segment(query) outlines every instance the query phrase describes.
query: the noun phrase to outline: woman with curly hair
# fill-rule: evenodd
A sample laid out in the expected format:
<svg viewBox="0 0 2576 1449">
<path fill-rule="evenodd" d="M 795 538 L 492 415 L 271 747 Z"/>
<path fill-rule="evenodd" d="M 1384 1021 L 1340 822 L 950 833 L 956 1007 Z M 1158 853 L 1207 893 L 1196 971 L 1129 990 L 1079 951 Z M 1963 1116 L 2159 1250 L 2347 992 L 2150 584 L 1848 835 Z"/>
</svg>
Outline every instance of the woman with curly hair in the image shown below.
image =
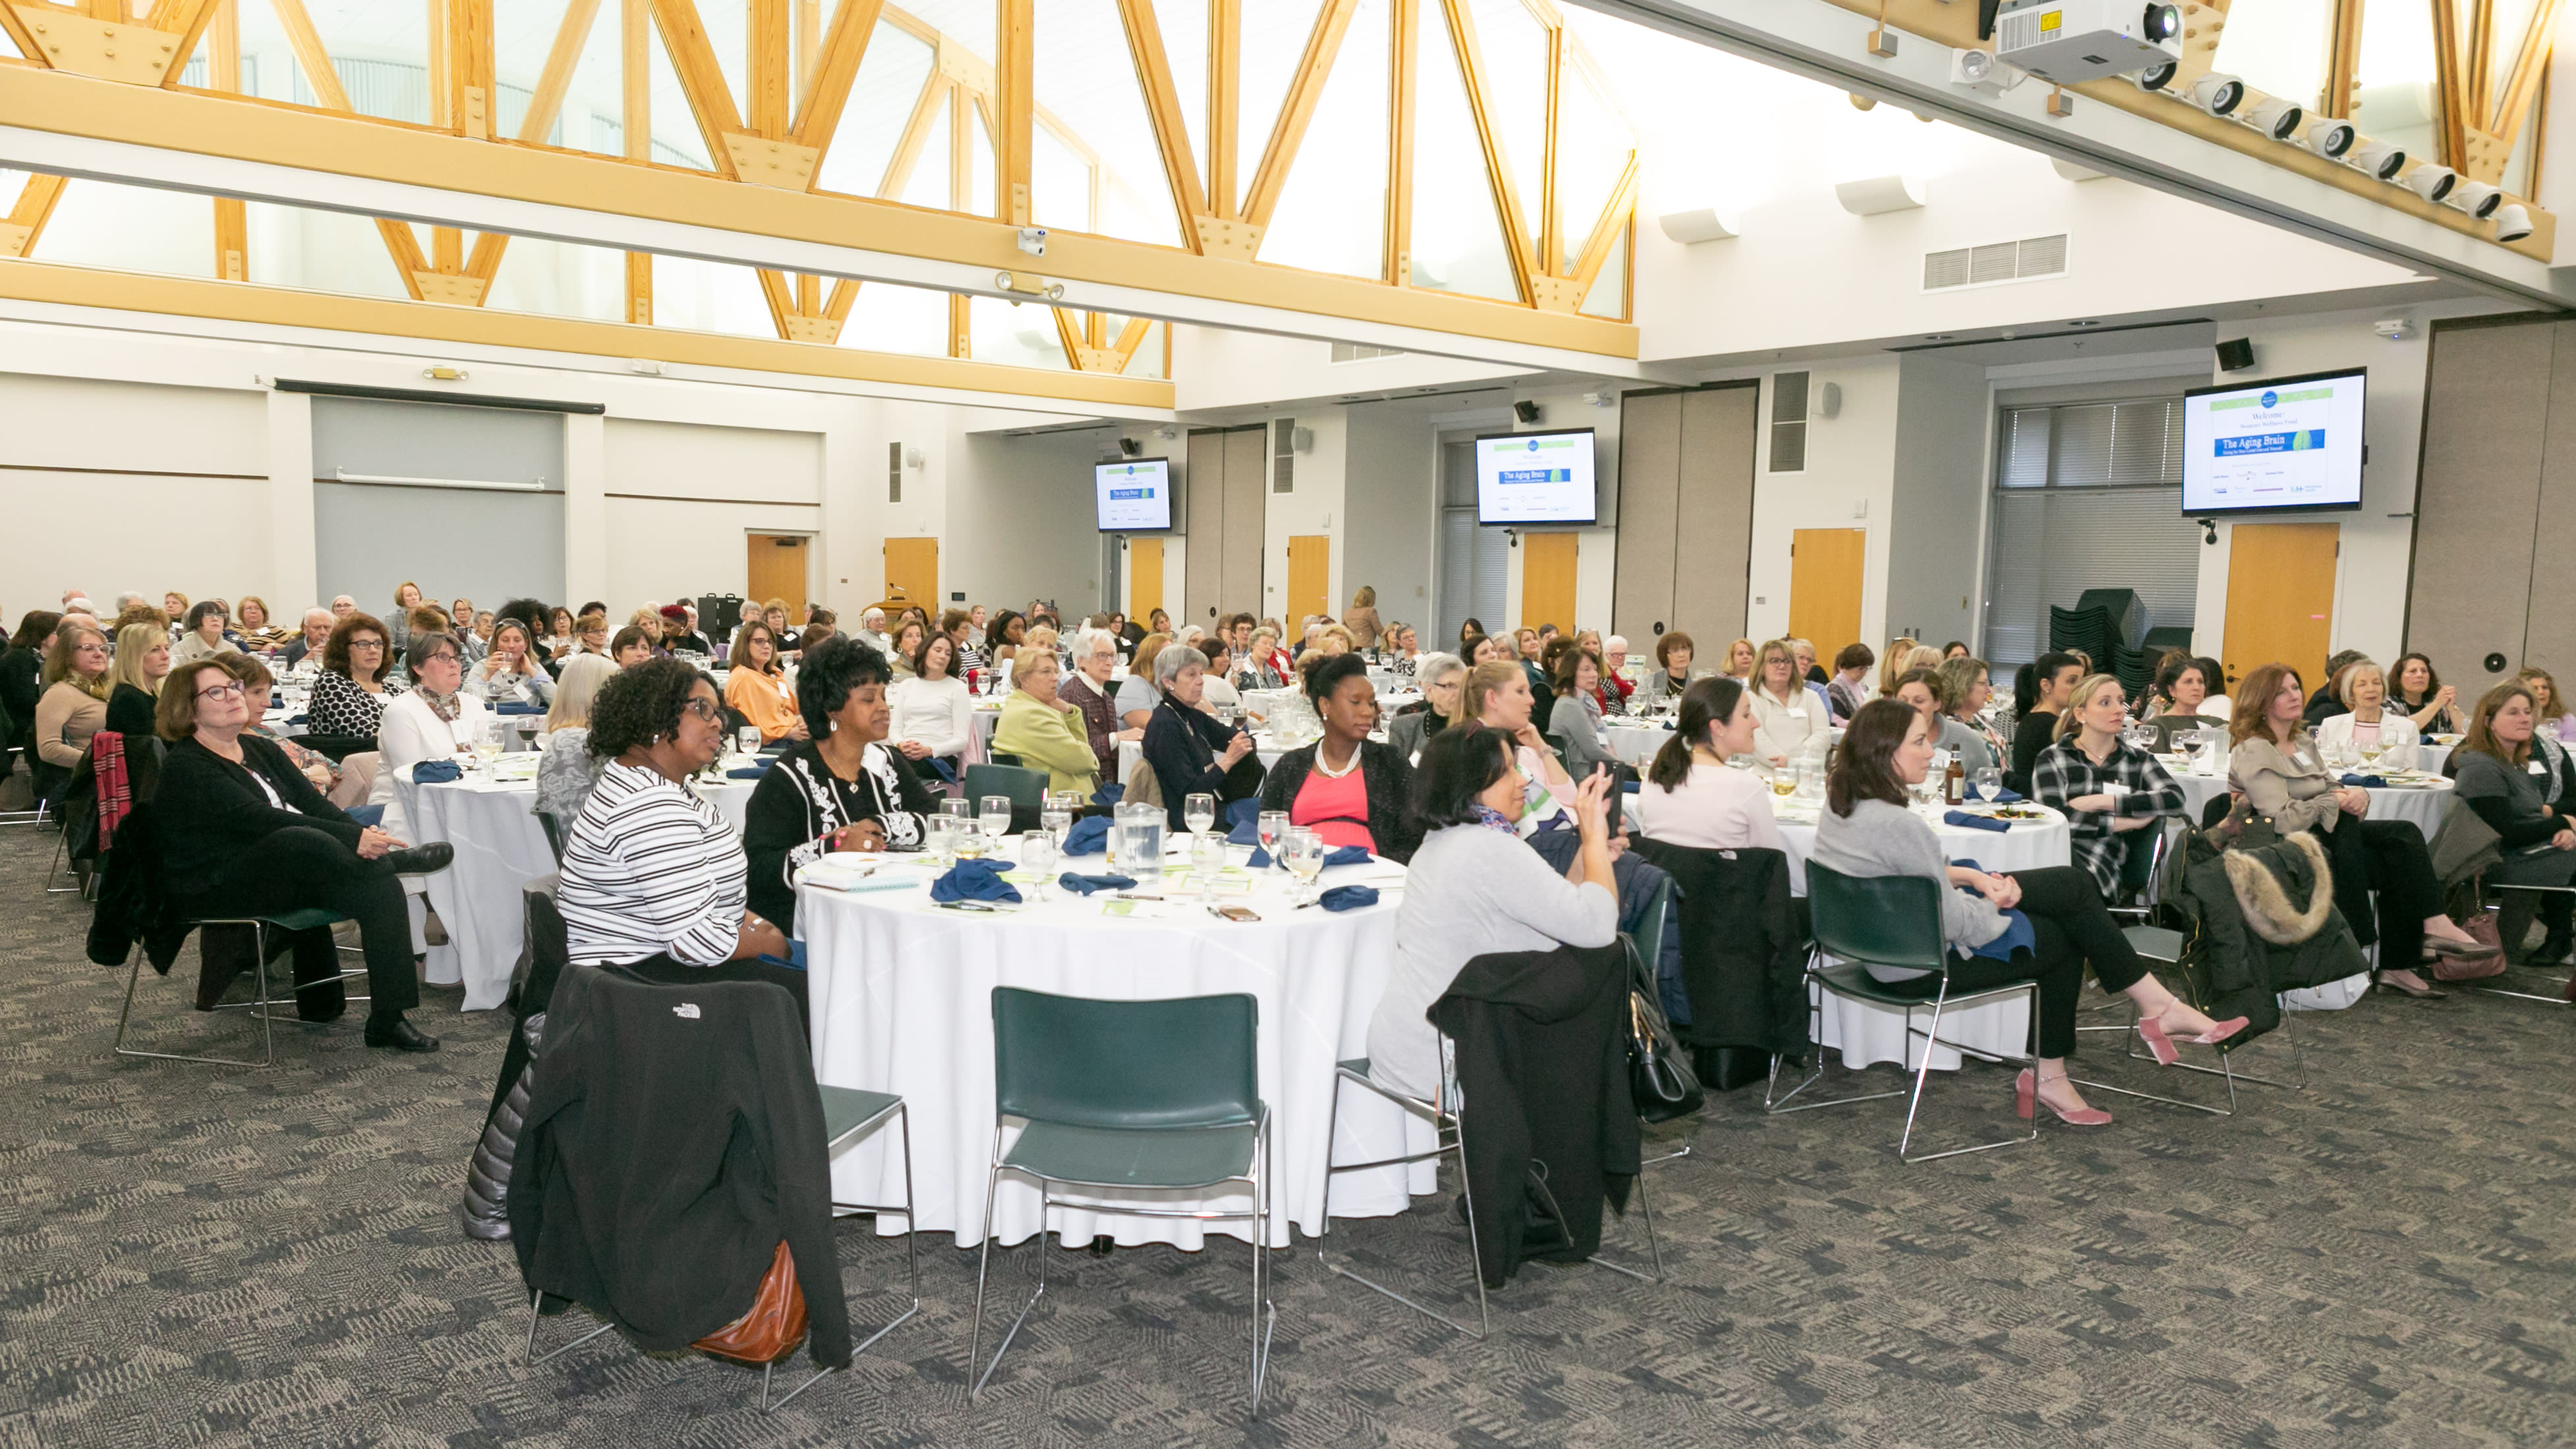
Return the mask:
<svg viewBox="0 0 2576 1449">
<path fill-rule="evenodd" d="M 919 849 L 926 839 L 925 820 L 936 807 L 903 751 L 888 746 L 890 669 L 881 653 L 850 638 L 830 639 L 810 652 L 801 669 L 799 702 L 811 739 L 792 748 L 761 778 L 748 805 L 744 843 L 750 862 L 749 900 L 754 910 L 794 931 L 796 869 L 834 851 Z M 931 647 L 945 651 L 944 636 Z"/>
</svg>

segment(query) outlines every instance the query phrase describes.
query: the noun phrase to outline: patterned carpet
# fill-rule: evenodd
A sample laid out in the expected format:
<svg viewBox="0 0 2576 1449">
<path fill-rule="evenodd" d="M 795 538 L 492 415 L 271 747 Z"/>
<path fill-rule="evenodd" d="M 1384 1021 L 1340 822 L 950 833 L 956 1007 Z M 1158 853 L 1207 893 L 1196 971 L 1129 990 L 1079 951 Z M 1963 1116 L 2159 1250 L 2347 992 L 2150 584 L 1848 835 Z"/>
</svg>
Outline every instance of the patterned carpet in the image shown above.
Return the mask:
<svg viewBox="0 0 2576 1449">
<path fill-rule="evenodd" d="M 503 1017 L 455 1015 L 456 993 L 433 990 L 420 1019 L 448 1048 L 422 1060 L 364 1049 L 354 1023 L 286 1029 L 273 1073 L 110 1058 L 123 978 L 82 959 L 85 906 L 38 890 L 53 837 L 20 827 L 0 832 L 0 1446 L 325 1445 L 1598 1445 L 1622 1449 L 1774 1439 L 1851 1445 L 2535 1445 L 2576 1442 L 2576 1012 L 2465 994 L 2437 1004 L 2370 998 L 2348 1012 L 2300 1018 L 2312 1090 L 2247 1089 L 2245 1115 L 2222 1120 L 2106 1097 L 2121 1121 L 2089 1134 L 2051 1125 L 2034 1145 L 1909 1168 L 1894 1158 L 1901 1101 L 1765 1119 L 1755 1091 L 1721 1098 L 1687 1134 L 1694 1155 L 1649 1170 L 1671 1281 L 1657 1288 L 1591 1267 L 1531 1269 L 1496 1299 L 1493 1338 L 1469 1342 L 1318 1270 L 1311 1252 L 1276 1255 L 1279 1320 L 1266 1416 L 1248 1425 L 1241 1386 L 1246 1249 L 1057 1257 L 1058 1281 L 981 1406 L 964 1393 L 974 1258 L 925 1239 L 923 1315 L 774 1416 L 755 1413 L 752 1375 L 702 1358 L 647 1359 L 611 1337 L 536 1369 L 522 1362 L 523 1304 L 508 1248 L 466 1241 L 455 1224 L 462 1168 L 500 1057 Z M 1343 1223 L 1336 1249 L 1459 1283 L 1463 1241 L 1429 1200 L 1409 1218 Z M 1955 1142 L 2002 1125 L 2009 1078 L 1978 1068 L 1936 1080 L 1927 1122 Z M 841 1266 L 862 1324 L 892 1312 L 902 1246 L 844 1229 Z M 194 953 L 168 981 L 146 972 L 138 1016 L 151 1033 L 243 1032 L 187 1012 Z M 2148 1072 L 2094 1047 L 2085 1074 L 2132 1082 Z M 2206 1094 L 2217 1081 L 2167 1074 L 2154 1085 Z M 1018 1287 L 1033 1251 L 1009 1255 Z"/>
</svg>

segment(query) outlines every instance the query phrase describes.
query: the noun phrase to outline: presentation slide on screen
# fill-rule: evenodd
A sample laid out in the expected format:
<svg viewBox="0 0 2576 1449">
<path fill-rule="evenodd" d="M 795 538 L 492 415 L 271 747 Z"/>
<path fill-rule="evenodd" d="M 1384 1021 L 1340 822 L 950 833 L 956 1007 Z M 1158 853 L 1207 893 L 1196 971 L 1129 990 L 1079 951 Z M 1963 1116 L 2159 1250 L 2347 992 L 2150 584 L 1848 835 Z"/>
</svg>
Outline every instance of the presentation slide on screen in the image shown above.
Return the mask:
<svg viewBox="0 0 2576 1449">
<path fill-rule="evenodd" d="M 2360 373 L 2195 395 L 2185 399 L 2184 514 L 2246 509 L 2353 506 L 2360 502 L 2365 379 Z"/>
<path fill-rule="evenodd" d="M 1168 460 L 1154 459 L 1096 465 L 1095 478 L 1098 530 L 1106 532 L 1165 530 L 1172 526 Z"/>
<path fill-rule="evenodd" d="M 1491 524 L 1594 521 L 1595 513 L 1595 455 L 1593 434 L 1588 431 L 1552 434 L 1543 433 L 1481 438 L 1475 443 L 1480 523 Z"/>
</svg>

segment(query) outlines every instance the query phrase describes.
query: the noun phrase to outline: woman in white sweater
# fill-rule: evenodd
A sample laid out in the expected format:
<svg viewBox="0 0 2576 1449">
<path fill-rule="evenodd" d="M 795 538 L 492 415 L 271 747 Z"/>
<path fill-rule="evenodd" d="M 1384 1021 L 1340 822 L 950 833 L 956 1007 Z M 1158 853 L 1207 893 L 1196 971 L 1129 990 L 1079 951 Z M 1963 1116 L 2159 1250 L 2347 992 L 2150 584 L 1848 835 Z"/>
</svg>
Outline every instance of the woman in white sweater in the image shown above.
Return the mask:
<svg viewBox="0 0 2576 1449">
<path fill-rule="evenodd" d="M 1371 1079 L 1395 1091 L 1429 1100 L 1441 1078 L 1438 1034 L 1424 1016 L 1471 959 L 1489 953 L 1548 951 L 1561 944 L 1590 949 L 1609 944 L 1617 932 L 1618 905 L 1607 832 L 1607 775 L 1595 775 L 1571 792 L 1581 849 L 1573 871 L 1561 875 L 1520 839 L 1515 826 L 1525 807 L 1523 783 L 1502 731 L 1481 728 L 1444 730 L 1425 747 L 1419 769 L 1423 820 L 1430 831 L 1411 861 L 1397 923 L 1397 960 L 1367 1034 Z"/>
<path fill-rule="evenodd" d="M 1797 671 L 1793 647 L 1783 638 L 1762 644 L 1749 694 L 1756 726 L 1752 752 L 1773 767 L 1789 765 L 1812 737 L 1828 729 L 1827 709 L 1804 684 Z"/>
<path fill-rule="evenodd" d="M 2321 751 L 2377 749 L 2380 753 L 2370 766 L 2374 771 L 2391 772 L 2413 769 L 2419 762 L 2420 736 L 2411 718 L 2386 707 L 2387 690 L 2384 672 L 2376 663 L 2364 659 L 2347 668 L 2340 693 L 2348 712 L 2325 719 L 2315 728 L 2316 742 Z"/>
<path fill-rule="evenodd" d="M 493 717 L 487 706 L 461 689 L 465 667 L 460 644 L 452 634 L 417 632 L 405 663 L 415 688 L 388 703 L 378 730 L 379 764 L 370 802 L 386 806 L 381 827 L 396 839 L 413 840 L 396 786 L 397 777 L 408 779 L 414 767 L 433 760 L 465 761 Z"/>
<path fill-rule="evenodd" d="M 1756 728 L 1749 693 L 1732 677 L 1716 676 L 1694 682 L 1683 691 L 1676 733 L 1657 751 L 1642 789 L 1625 803 L 1625 816 L 1645 837 L 1695 849 L 1761 848 L 1786 850 L 1773 813 L 1771 787 L 1757 774 L 1728 765 L 1729 757 L 1751 752 Z"/>
<path fill-rule="evenodd" d="M 962 777 L 960 759 L 973 737 L 973 702 L 964 680 L 953 673 L 955 647 L 947 634 L 928 634 L 911 659 L 911 676 L 897 680 L 886 692 L 890 714 L 886 742 L 922 770 L 933 760 L 944 761 L 952 778 Z"/>
</svg>

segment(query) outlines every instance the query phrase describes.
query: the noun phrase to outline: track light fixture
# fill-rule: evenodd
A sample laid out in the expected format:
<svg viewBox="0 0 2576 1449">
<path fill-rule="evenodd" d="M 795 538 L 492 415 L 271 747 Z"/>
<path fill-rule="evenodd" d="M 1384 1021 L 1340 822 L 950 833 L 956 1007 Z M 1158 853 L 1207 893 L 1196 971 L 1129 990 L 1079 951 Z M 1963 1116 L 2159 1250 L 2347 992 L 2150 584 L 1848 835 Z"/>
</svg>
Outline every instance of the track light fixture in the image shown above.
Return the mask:
<svg viewBox="0 0 2576 1449">
<path fill-rule="evenodd" d="M 2431 163 L 2423 163 L 2417 165 L 2403 177 L 2402 184 L 2429 203 L 2443 202 L 2460 180 L 2458 173 L 2450 168 Z"/>
<path fill-rule="evenodd" d="M 2294 141 L 2306 117 L 2303 108 L 2295 103 L 2275 97 L 2267 97 L 2246 110 L 2242 117 L 2248 124 L 2277 141 Z"/>
<path fill-rule="evenodd" d="M 2393 181 L 2404 167 L 2407 157 L 2402 149 L 2384 142 L 2367 141 L 2355 147 L 2345 159 L 2350 164 L 2382 181 Z"/>
<path fill-rule="evenodd" d="M 2190 99 L 2208 114 L 2221 117 L 2232 115 L 2242 103 L 2247 91 L 2241 78 L 2225 73 L 2209 72 L 2194 80 L 2190 89 Z"/>
<path fill-rule="evenodd" d="M 2325 118 L 2316 120 L 2306 127 L 2301 140 L 2308 149 L 2329 159 L 2342 160 L 2358 140 L 2358 132 L 2348 121 Z"/>
</svg>

